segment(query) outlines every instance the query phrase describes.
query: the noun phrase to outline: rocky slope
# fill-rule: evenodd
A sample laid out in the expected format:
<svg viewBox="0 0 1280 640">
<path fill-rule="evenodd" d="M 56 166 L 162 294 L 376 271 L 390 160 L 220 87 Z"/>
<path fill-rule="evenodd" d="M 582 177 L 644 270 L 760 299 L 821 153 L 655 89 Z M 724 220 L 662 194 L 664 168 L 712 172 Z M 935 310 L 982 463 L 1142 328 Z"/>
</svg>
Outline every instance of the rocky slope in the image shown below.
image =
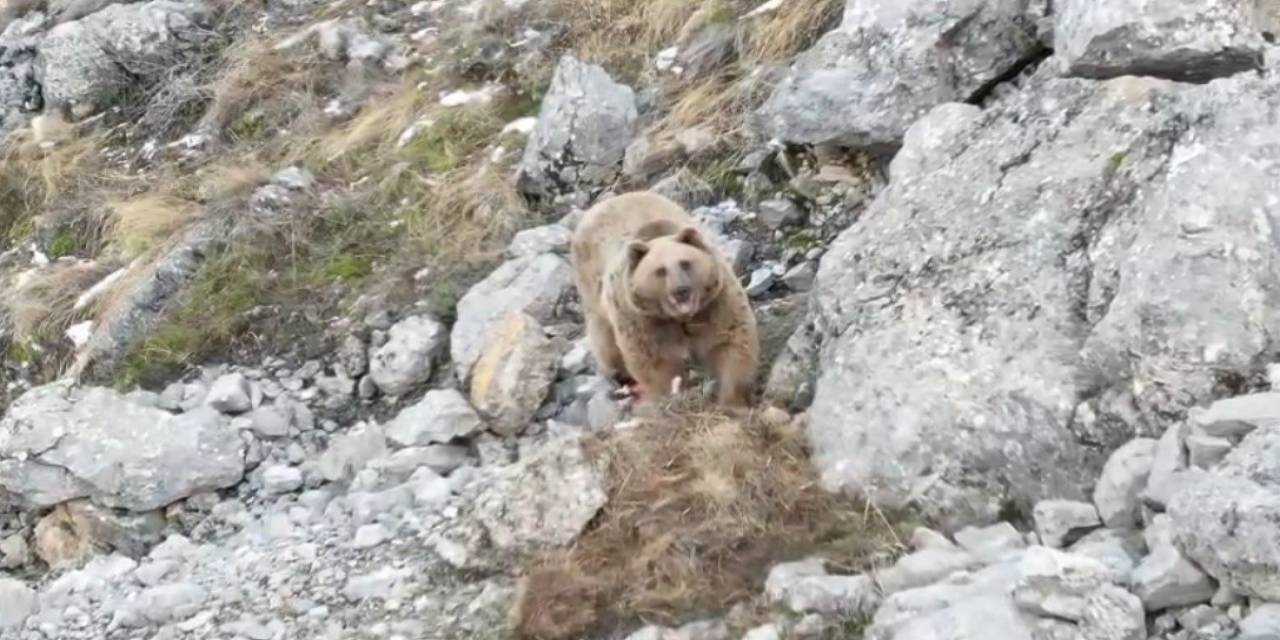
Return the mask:
<svg viewBox="0 0 1280 640">
<path fill-rule="evenodd" d="M 1277 368 L 1280 194 L 1280 15 L 1266 2 L 949 0 L 728 3 L 612 2 L 218 3 L 154 1 L 138 3 L 5 4 L 0 12 L 0 98 L 9 151 L 1 164 L 6 405 L 0 424 L 0 638 L 734 638 L 1254 640 L 1280 635 L 1280 372 Z M 716 535 L 668 541 L 656 515 L 693 484 L 709 512 L 773 481 L 813 487 L 810 476 L 749 456 L 754 466 L 701 477 L 662 445 L 670 495 L 628 495 L 608 445 L 691 415 L 687 405 L 636 417 L 620 411 L 583 338 L 566 248 L 578 214 L 598 197 L 648 187 L 684 202 L 713 232 L 756 301 L 770 362 L 760 418 L 701 431 L 698 454 L 802 429 L 824 491 L 865 498 L 866 552 L 786 548 L 718 564 L 749 584 L 709 608 L 603 604 L 578 585 L 534 580 L 622 514 L 651 514 L 624 527 L 641 542 L 617 560 L 659 585 L 657 546 L 708 552 Z M 782 521 L 807 532 L 846 514 L 806 512 Z"/>
</svg>

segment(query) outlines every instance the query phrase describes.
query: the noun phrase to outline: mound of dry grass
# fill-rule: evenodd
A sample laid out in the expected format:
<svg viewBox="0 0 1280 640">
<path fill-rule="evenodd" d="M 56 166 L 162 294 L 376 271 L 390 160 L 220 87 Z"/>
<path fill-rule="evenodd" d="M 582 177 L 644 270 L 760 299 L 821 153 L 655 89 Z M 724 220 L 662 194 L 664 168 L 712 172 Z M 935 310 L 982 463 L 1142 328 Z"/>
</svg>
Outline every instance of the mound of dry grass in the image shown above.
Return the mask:
<svg viewBox="0 0 1280 640">
<path fill-rule="evenodd" d="M 809 463 L 801 428 L 793 422 L 770 421 L 755 415 L 740 420 L 704 411 L 674 410 L 632 429 L 610 434 L 594 446 L 608 461 L 609 503 L 593 525 L 571 549 L 539 557 L 525 578 L 510 623 L 520 637 L 544 640 L 576 638 L 643 620 L 670 624 L 689 618 L 722 612 L 737 602 L 749 601 L 761 592 L 766 571 L 776 563 L 818 553 L 850 572 L 865 569 L 900 546 L 898 534 L 880 512 L 861 502 L 825 493 Z"/>
</svg>

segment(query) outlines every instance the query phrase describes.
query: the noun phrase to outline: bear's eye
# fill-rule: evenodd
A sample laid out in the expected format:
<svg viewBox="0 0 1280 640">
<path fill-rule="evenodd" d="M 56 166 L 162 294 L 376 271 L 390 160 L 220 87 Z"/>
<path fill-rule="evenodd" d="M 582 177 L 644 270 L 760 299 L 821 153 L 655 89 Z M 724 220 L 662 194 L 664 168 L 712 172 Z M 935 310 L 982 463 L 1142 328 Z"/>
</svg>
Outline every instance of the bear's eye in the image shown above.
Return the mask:
<svg viewBox="0 0 1280 640">
<path fill-rule="evenodd" d="M 686 260 L 679 261 L 679 266 L 682 270 L 687 272 L 692 269 L 692 265 L 690 261 Z"/>
<path fill-rule="evenodd" d="M 658 267 L 655 272 L 657 277 L 661 278 L 665 278 L 667 275 L 667 269 L 664 267 Z"/>
</svg>

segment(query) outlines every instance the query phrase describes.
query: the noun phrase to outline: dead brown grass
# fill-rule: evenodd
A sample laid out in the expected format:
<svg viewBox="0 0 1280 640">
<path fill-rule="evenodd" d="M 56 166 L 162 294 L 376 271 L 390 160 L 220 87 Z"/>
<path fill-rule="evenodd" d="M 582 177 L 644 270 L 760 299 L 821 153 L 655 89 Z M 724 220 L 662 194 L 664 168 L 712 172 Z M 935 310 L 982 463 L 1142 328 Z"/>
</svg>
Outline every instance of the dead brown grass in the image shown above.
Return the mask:
<svg viewBox="0 0 1280 640">
<path fill-rule="evenodd" d="M 513 627 L 521 637 L 542 640 L 565 640 L 642 619 L 664 623 L 719 612 L 759 594 L 769 566 L 818 552 L 847 570 L 866 569 L 881 554 L 893 549 L 898 536 L 885 519 L 860 502 L 831 495 L 822 489 L 809 462 L 799 425 L 752 416 L 739 420 L 712 413 L 677 409 L 635 428 L 611 434 L 598 443 L 598 451 L 608 462 L 610 501 L 594 525 L 570 550 L 546 555 L 535 562 L 513 612 Z"/>
<path fill-rule="evenodd" d="M 740 48 L 746 61 L 750 63 L 775 62 L 785 60 L 808 48 L 826 31 L 838 22 L 845 4 L 843 0 L 784 0 L 777 9 L 745 19 L 744 41 Z"/>
<path fill-rule="evenodd" d="M 35 273 L 19 286 L 14 287 L 4 298 L 4 304 L 13 324 L 14 337 L 21 341 L 41 340 L 59 337 L 70 325 L 90 315 L 91 309 L 74 309 L 77 299 L 87 290 L 114 270 L 112 265 L 88 261 L 60 260 Z"/>
<path fill-rule="evenodd" d="M 199 217 L 201 210 L 195 203 L 163 192 L 152 192 L 129 198 L 108 200 L 108 207 L 113 215 L 111 235 L 111 242 L 125 259 L 135 257 L 164 242 L 179 230 Z"/>
</svg>

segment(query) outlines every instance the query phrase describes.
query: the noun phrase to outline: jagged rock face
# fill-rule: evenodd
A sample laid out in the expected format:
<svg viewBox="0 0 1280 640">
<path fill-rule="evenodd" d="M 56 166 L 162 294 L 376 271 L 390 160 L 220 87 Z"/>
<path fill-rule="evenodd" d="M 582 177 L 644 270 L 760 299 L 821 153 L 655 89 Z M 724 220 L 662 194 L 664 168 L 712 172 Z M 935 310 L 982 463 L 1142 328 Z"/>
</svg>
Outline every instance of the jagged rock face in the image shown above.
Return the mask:
<svg viewBox="0 0 1280 640">
<path fill-rule="evenodd" d="M 619 173 L 626 149 L 633 135 L 638 115 L 635 96 L 631 88 L 614 82 L 601 67 L 581 62 L 566 55 L 560 62 L 541 108 L 537 124 L 527 144 L 520 168 L 520 186 L 525 193 L 548 196 L 579 190 L 598 190 L 608 185 Z"/>
<path fill-rule="evenodd" d="M 838 143 L 850 146 L 877 149 L 897 147 L 908 126 L 938 104 L 969 99 L 1039 55 L 1044 46 L 1036 39 L 1036 25 L 1027 0 L 848 0 L 842 24 L 797 59 L 788 75 L 756 115 L 763 132 L 791 143 Z"/>
<path fill-rule="evenodd" d="M 1153 0 L 1141 3 L 1123 4 L 1101 0 L 1075 0 L 1062 4 L 1056 17 L 1055 42 L 1058 56 L 1069 74 L 1080 77 L 1107 78 L 1129 75 L 1147 75 L 1187 81 L 1206 81 L 1261 67 L 1265 44 L 1262 38 L 1262 25 L 1255 17 L 1251 0 Z"/>
<path fill-rule="evenodd" d="M 1175 541 L 1189 557 L 1215 578 L 1231 587 L 1237 593 L 1269 601 L 1280 600 L 1280 557 L 1275 553 L 1280 544 L 1280 427 L 1272 425 L 1258 429 L 1246 437 L 1214 470 L 1204 474 L 1196 474 L 1182 483 L 1169 504 L 1169 514 Z"/>
<path fill-rule="evenodd" d="M 95 110 L 106 106 L 119 92 L 134 84 L 136 76 L 145 76 L 163 68 L 184 51 L 196 45 L 207 33 L 200 28 L 206 17 L 206 8 L 198 0 L 187 2 L 155 0 L 146 3 L 109 6 L 82 19 L 64 23 L 51 30 L 40 45 L 37 61 L 38 76 L 46 104 L 53 106 L 74 106 Z"/>
<path fill-rule="evenodd" d="M 206 406 L 178 415 L 133 403 L 112 390 L 101 388 L 78 388 L 61 382 L 30 390 L 10 406 L 0 426 L 0 499 L 26 507 L 48 507 L 74 498 L 89 497 L 101 505 L 139 511 L 154 510 L 200 491 L 228 487 L 241 481 L 245 466 L 244 443 L 226 418 Z"/>
<path fill-rule="evenodd" d="M 987 113 L 965 105 L 942 105 L 912 127 L 891 167 L 892 183 L 857 224 L 843 234 L 823 258 L 816 286 L 813 319 L 824 344 L 810 425 L 816 460 L 829 487 L 865 491 L 890 506 L 916 501 L 951 525 L 992 519 L 1005 502 L 1026 505 L 1045 497 L 1083 500 L 1107 453 L 1137 434 L 1151 434 L 1160 422 L 1149 416 L 1176 414 L 1216 394 L 1222 374 L 1246 377 L 1272 354 L 1271 338 L 1280 327 L 1276 283 L 1280 265 L 1271 229 L 1280 219 L 1274 188 L 1280 172 L 1280 154 L 1268 140 L 1279 134 L 1280 86 L 1273 78 L 1242 77 L 1201 86 L 1131 78 L 1104 82 L 1046 79 Z"/>
</svg>

